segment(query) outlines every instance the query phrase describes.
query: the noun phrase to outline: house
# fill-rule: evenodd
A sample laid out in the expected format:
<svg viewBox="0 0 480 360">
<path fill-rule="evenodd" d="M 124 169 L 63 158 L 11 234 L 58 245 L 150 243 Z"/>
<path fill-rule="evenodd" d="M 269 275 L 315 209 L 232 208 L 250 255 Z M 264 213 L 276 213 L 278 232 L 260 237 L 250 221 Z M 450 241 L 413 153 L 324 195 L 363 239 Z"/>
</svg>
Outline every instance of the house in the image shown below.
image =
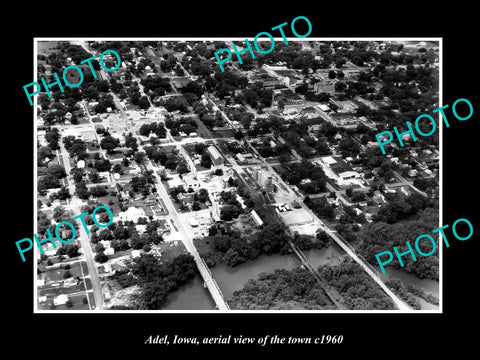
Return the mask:
<svg viewBox="0 0 480 360">
<path fill-rule="evenodd" d="M 338 174 L 338 176 L 343 180 L 345 180 L 358 178 L 361 176 L 355 171 L 345 171 Z"/>
<path fill-rule="evenodd" d="M 253 219 L 258 226 L 259 226 L 263 225 L 263 221 L 262 220 L 258 215 L 255 210 L 252 210 L 250 214 L 251 214 Z"/>
<path fill-rule="evenodd" d="M 135 228 L 139 234 L 141 234 L 145 233 L 147 225 L 143 224 L 139 224 L 135 225 Z"/>
<path fill-rule="evenodd" d="M 138 250 L 132 250 L 131 254 L 132 258 L 136 258 L 140 257 L 140 251 Z"/>
<path fill-rule="evenodd" d="M 136 175 L 140 174 L 141 172 L 141 171 L 140 167 L 136 164 L 135 165 L 131 165 L 128 170 L 129 172 L 129 174 Z"/>
<path fill-rule="evenodd" d="M 147 204 L 151 204 L 156 202 L 156 198 L 155 195 L 151 194 L 150 194 L 144 199 L 144 203 Z"/>
<path fill-rule="evenodd" d="M 243 210 L 244 208 L 245 210 L 246 206 L 242 197 L 238 194 L 236 194 L 236 199 L 240 204 Z"/>
<path fill-rule="evenodd" d="M 77 285 L 77 280 L 74 278 L 69 278 L 65 280 L 64 279 L 63 286 L 66 287 L 72 287 Z"/>
<path fill-rule="evenodd" d="M 110 273 L 112 272 L 112 268 L 111 264 L 108 264 L 108 263 L 104 265 L 104 270 L 106 273 Z"/>
<path fill-rule="evenodd" d="M 419 170 L 414 169 L 410 169 L 412 170 L 409 170 L 408 175 L 411 177 L 415 177 L 417 175 L 418 171 Z"/>
<path fill-rule="evenodd" d="M 377 190 L 375 191 L 373 196 L 374 200 L 383 202 L 384 203 L 386 202 L 385 198 L 382 193 L 381 193 Z"/>
<path fill-rule="evenodd" d="M 64 305 L 69 300 L 68 295 L 64 294 L 61 294 L 59 295 L 53 299 L 53 302 L 55 306 Z"/>
<path fill-rule="evenodd" d="M 196 218 L 192 217 L 189 220 L 189 222 L 192 228 L 193 227 L 198 227 L 199 225 L 199 223 Z"/>
<path fill-rule="evenodd" d="M 103 247 L 105 249 L 112 247 L 111 246 L 110 240 L 100 240 L 99 242 Z"/>
<path fill-rule="evenodd" d="M 293 76 L 289 75 L 283 78 L 284 82 L 287 86 L 291 85 L 295 85 L 297 83 L 297 79 Z"/>
<path fill-rule="evenodd" d="M 110 247 L 111 248 L 107 248 L 104 250 L 104 254 L 108 256 L 113 255 L 114 255 L 115 251 L 114 248 Z"/>
<path fill-rule="evenodd" d="M 314 84 L 314 91 L 316 94 L 323 93 L 321 92 L 326 93 L 330 95 L 334 95 L 335 91 L 335 81 L 333 80 L 321 80 L 323 81 L 319 81 Z"/>
<path fill-rule="evenodd" d="M 132 221 L 137 222 L 139 217 L 146 217 L 144 210 L 141 208 L 133 207 L 129 207 L 126 211 L 120 212 L 118 215 L 119 220 L 126 221 Z"/>
<path fill-rule="evenodd" d="M 321 111 L 326 112 L 330 112 L 331 110 L 329 106 L 325 104 L 317 104 L 317 106 Z"/>
</svg>

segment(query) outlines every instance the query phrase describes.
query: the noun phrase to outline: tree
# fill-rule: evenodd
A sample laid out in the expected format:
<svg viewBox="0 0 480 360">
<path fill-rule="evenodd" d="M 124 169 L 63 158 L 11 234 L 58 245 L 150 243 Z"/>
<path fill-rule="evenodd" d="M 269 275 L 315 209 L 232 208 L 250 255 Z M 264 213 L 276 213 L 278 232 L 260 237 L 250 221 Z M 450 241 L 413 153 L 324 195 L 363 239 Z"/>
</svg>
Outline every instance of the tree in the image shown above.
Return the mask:
<svg viewBox="0 0 480 360">
<path fill-rule="evenodd" d="M 305 83 L 303 83 L 299 85 L 295 88 L 295 92 L 299 94 L 305 95 L 308 90 L 308 84 L 304 82 Z"/>
<path fill-rule="evenodd" d="M 134 159 L 137 164 L 142 164 L 144 162 L 146 155 L 146 153 L 142 151 L 137 151 L 134 155 Z"/>
<path fill-rule="evenodd" d="M 206 152 L 204 152 L 201 157 L 201 159 L 200 163 L 202 167 L 206 168 L 210 168 L 212 164 L 212 161 L 208 153 Z"/>
<path fill-rule="evenodd" d="M 97 170 L 93 169 L 89 174 L 89 176 L 90 182 L 95 183 L 99 183 L 100 181 L 100 176 Z"/>
<path fill-rule="evenodd" d="M 108 195 L 108 193 L 107 189 L 103 186 L 94 186 L 96 187 L 92 187 L 88 190 L 90 191 L 90 195 L 99 198 L 97 197 L 102 197 Z"/>
<path fill-rule="evenodd" d="M 180 175 L 186 173 L 188 173 L 190 171 L 187 163 L 185 162 L 187 161 L 182 160 L 178 165 L 176 169 L 177 171 Z"/>
<path fill-rule="evenodd" d="M 99 263 L 106 263 L 104 262 L 108 261 L 108 256 L 105 255 L 103 251 L 102 251 L 100 252 L 99 252 L 95 255 L 94 260 Z"/>
<path fill-rule="evenodd" d="M 335 91 L 339 92 L 343 92 L 347 89 L 347 85 L 343 82 L 337 82 L 334 87 L 335 89 Z"/>
<path fill-rule="evenodd" d="M 122 165 L 117 163 L 113 166 L 112 171 L 113 173 L 117 173 L 121 175 L 123 175 L 123 170 Z"/>
<path fill-rule="evenodd" d="M 120 141 L 118 139 L 111 137 L 113 136 L 108 135 L 103 138 L 100 143 L 100 146 L 108 152 L 106 153 L 112 154 L 116 151 L 113 150 L 120 145 Z"/>
<path fill-rule="evenodd" d="M 38 159 L 42 161 L 43 162 L 47 157 L 51 159 L 55 156 L 49 146 L 43 146 L 39 148 L 37 154 Z"/>
<path fill-rule="evenodd" d="M 53 210 L 52 215 L 53 219 L 57 222 L 59 222 L 63 221 L 67 219 L 69 214 L 68 213 L 63 206 L 56 206 Z"/>
<path fill-rule="evenodd" d="M 304 203 L 318 215 L 327 219 L 333 219 L 334 217 L 334 210 L 328 202 L 325 197 L 320 197 L 322 198 L 309 199 L 311 198 L 305 198 Z"/>
<path fill-rule="evenodd" d="M 66 248 L 66 255 L 68 255 L 70 259 L 71 258 L 76 257 L 80 255 L 79 252 L 79 246 L 77 245 L 68 244 Z"/>
<path fill-rule="evenodd" d="M 137 143 L 137 139 L 130 133 L 126 136 L 125 141 L 125 146 L 132 149 L 134 151 L 136 151 L 138 147 Z"/>
<path fill-rule="evenodd" d="M 100 102 L 94 106 L 93 109 L 95 112 L 96 113 L 98 114 L 107 112 L 107 106 L 102 102 Z M 98 95 L 98 92 L 94 92 L 97 93 Z"/>
<path fill-rule="evenodd" d="M 68 270 L 64 273 L 63 278 L 65 279 L 70 278 L 72 276 L 69 270 Z"/>
<path fill-rule="evenodd" d="M 222 208 L 220 214 L 220 218 L 225 221 L 230 221 L 238 217 L 242 211 L 240 207 L 233 205 L 227 205 L 223 207 Z"/>
<path fill-rule="evenodd" d="M 352 197 L 353 193 L 353 188 L 350 187 L 345 190 L 345 194 L 350 198 Z"/>
<path fill-rule="evenodd" d="M 198 198 L 200 202 L 204 203 L 209 200 L 209 195 L 207 190 L 203 188 L 200 188 L 198 192 Z"/>
<path fill-rule="evenodd" d="M 57 177 L 54 176 L 50 174 L 47 174 L 47 175 L 39 177 L 37 184 L 38 191 L 41 191 L 46 190 L 52 188 L 56 188 L 60 187 L 60 183 Z"/>
<path fill-rule="evenodd" d="M 101 244 L 103 243 L 97 243 L 95 246 L 94 250 L 96 251 L 94 252 L 98 252 L 97 253 L 102 251 L 102 253 L 105 249 L 103 245 Z"/>
<path fill-rule="evenodd" d="M 150 107 L 150 103 L 147 97 L 146 96 L 142 96 L 139 101 L 138 104 L 138 106 L 142 109 L 148 109 Z"/>
<path fill-rule="evenodd" d="M 192 93 L 200 97 L 203 93 L 203 90 L 201 86 L 195 81 L 189 81 L 185 86 L 180 89 L 183 94 L 190 93 Z"/>
<path fill-rule="evenodd" d="M 54 194 L 55 197 L 60 200 L 65 200 L 72 197 L 71 196 L 71 195 L 68 188 L 62 186 L 59 191 Z"/>
<path fill-rule="evenodd" d="M 140 128 L 139 129 L 139 134 L 143 136 L 148 136 L 150 134 L 151 130 L 151 128 L 149 124 L 142 124 Z"/>
<path fill-rule="evenodd" d="M 198 201 L 194 201 L 192 205 L 192 210 L 195 211 L 201 210 L 201 209 L 200 205 Z"/>
<path fill-rule="evenodd" d="M 95 161 L 93 165 L 96 170 L 100 172 L 105 172 L 110 170 L 111 168 L 111 164 L 109 160 L 107 159 L 102 158 L 100 159 Z"/>
<path fill-rule="evenodd" d="M 344 138 L 340 141 L 339 148 L 343 157 L 354 156 L 358 155 L 360 151 L 361 147 L 360 146 L 357 142 L 350 138 Z"/>
<path fill-rule="evenodd" d="M 257 105 L 259 98 L 258 93 L 255 91 L 251 89 L 247 89 L 243 91 L 243 93 L 245 96 L 245 101 L 253 108 L 255 108 Z"/>
<path fill-rule="evenodd" d="M 75 194 L 81 199 L 86 200 L 90 197 L 90 194 L 85 182 L 83 181 L 81 181 L 77 183 L 76 184 Z"/>
<path fill-rule="evenodd" d="M 335 71 L 334 70 L 330 70 L 328 74 L 329 79 L 335 79 L 336 75 Z"/>
<path fill-rule="evenodd" d="M 244 133 L 240 130 L 237 130 L 236 132 L 235 130 L 234 137 L 236 140 L 240 140 L 244 137 Z"/>
<path fill-rule="evenodd" d="M 231 267 L 233 267 L 240 263 L 244 261 L 239 255 L 238 252 L 232 249 L 230 249 L 225 253 L 224 258 L 224 260 L 227 265 Z"/>
</svg>

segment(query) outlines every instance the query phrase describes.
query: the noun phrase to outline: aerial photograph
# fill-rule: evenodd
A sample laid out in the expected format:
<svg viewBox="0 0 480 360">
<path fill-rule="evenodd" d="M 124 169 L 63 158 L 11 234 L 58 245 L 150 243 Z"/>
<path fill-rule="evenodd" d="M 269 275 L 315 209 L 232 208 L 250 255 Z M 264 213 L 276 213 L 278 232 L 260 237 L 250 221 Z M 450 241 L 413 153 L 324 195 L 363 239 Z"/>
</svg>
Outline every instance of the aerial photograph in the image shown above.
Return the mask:
<svg viewBox="0 0 480 360">
<path fill-rule="evenodd" d="M 407 131 L 405 124 L 440 107 L 441 40 L 406 38 L 354 39 L 289 38 L 288 44 L 278 41 L 269 53 L 242 53 L 219 65 L 218 50 L 247 47 L 243 38 L 149 38 L 35 38 L 36 80 L 50 85 L 31 98 L 35 108 L 35 230 L 43 249 L 35 248 L 34 305 L 36 312 L 261 312 L 439 312 L 442 307 L 442 267 L 438 250 L 430 256 L 391 261 L 382 272 L 375 255 L 396 247 L 406 252 L 405 242 L 440 227 L 440 175 L 441 155 L 439 130 L 416 141 L 409 133 L 402 135 L 403 146 L 394 140 L 383 151 L 375 135 L 396 128 Z M 425 120 L 419 127 L 428 134 L 433 124 Z M 56 246 L 47 239 L 52 233 Z"/>
</svg>

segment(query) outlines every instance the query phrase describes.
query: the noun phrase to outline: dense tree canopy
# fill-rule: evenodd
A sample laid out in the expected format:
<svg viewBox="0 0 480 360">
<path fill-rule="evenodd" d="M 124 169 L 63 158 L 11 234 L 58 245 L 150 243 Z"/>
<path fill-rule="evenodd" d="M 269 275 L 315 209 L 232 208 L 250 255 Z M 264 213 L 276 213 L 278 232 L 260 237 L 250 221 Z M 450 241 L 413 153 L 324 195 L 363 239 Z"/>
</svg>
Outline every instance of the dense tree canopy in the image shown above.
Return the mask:
<svg viewBox="0 0 480 360">
<path fill-rule="evenodd" d="M 330 265 L 331 264 L 320 266 L 318 270 L 322 277 L 342 295 L 344 299 L 344 305 L 351 310 L 386 310 L 395 308 L 393 302 L 388 296 L 375 282 L 357 263 L 349 259 L 345 259 L 342 263 L 334 266 Z"/>
<path fill-rule="evenodd" d="M 232 309 L 239 310 L 316 310 L 337 309 L 324 292 L 311 273 L 305 269 L 296 268 L 290 271 L 282 269 L 269 274 L 261 273 L 257 279 L 248 281 L 240 291 L 235 291 L 232 298 L 229 302 Z"/>
<path fill-rule="evenodd" d="M 408 272 L 414 274 L 420 278 L 438 279 L 439 271 L 438 242 L 438 233 L 433 235 L 431 231 L 438 228 L 438 211 L 430 208 L 420 211 L 417 215 L 417 219 L 390 224 L 382 222 L 368 224 L 362 227 L 358 235 L 359 242 L 357 244 L 358 251 L 375 267 L 379 267 L 375 255 L 382 252 L 387 251 L 393 252 L 393 246 L 397 246 L 400 253 L 407 250 L 406 241 L 408 240 L 413 247 L 417 237 L 422 234 L 428 234 L 433 236 L 436 240 L 437 251 L 428 257 L 418 256 L 415 263 L 410 255 L 404 256 L 402 259 L 405 265 L 403 269 Z M 432 249 L 430 241 L 421 241 L 420 247 L 424 253 L 429 253 Z M 402 268 L 396 258 L 392 262 L 384 268 L 387 272 L 389 267 L 398 268 Z"/>
<path fill-rule="evenodd" d="M 140 281 L 141 293 L 139 294 L 138 309 L 159 310 L 167 299 L 168 294 L 176 290 L 181 286 L 189 282 L 194 277 L 197 270 L 195 262 L 191 255 L 180 255 L 172 260 L 166 261 L 161 264 L 156 258 L 149 254 L 143 254 L 140 258 L 136 259 L 132 270 L 134 275 L 138 277 Z"/>
</svg>

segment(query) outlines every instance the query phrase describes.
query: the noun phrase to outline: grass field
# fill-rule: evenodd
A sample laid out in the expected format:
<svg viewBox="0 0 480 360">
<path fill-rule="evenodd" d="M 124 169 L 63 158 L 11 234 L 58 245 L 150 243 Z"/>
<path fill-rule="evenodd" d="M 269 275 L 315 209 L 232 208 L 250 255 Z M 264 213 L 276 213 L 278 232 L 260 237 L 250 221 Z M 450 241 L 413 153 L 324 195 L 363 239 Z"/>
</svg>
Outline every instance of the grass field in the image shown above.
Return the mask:
<svg viewBox="0 0 480 360">
<path fill-rule="evenodd" d="M 47 270 L 45 273 L 45 279 L 47 283 L 53 281 L 59 281 L 64 280 L 64 277 L 63 277 L 67 270 L 65 269 L 50 269 L 52 270 Z M 79 262 L 75 262 L 77 263 L 70 264 L 71 269 L 68 269 L 68 270 L 73 278 L 79 277 L 82 278 L 81 263 Z M 88 269 L 86 273 L 87 275 L 88 273 Z"/>
</svg>

